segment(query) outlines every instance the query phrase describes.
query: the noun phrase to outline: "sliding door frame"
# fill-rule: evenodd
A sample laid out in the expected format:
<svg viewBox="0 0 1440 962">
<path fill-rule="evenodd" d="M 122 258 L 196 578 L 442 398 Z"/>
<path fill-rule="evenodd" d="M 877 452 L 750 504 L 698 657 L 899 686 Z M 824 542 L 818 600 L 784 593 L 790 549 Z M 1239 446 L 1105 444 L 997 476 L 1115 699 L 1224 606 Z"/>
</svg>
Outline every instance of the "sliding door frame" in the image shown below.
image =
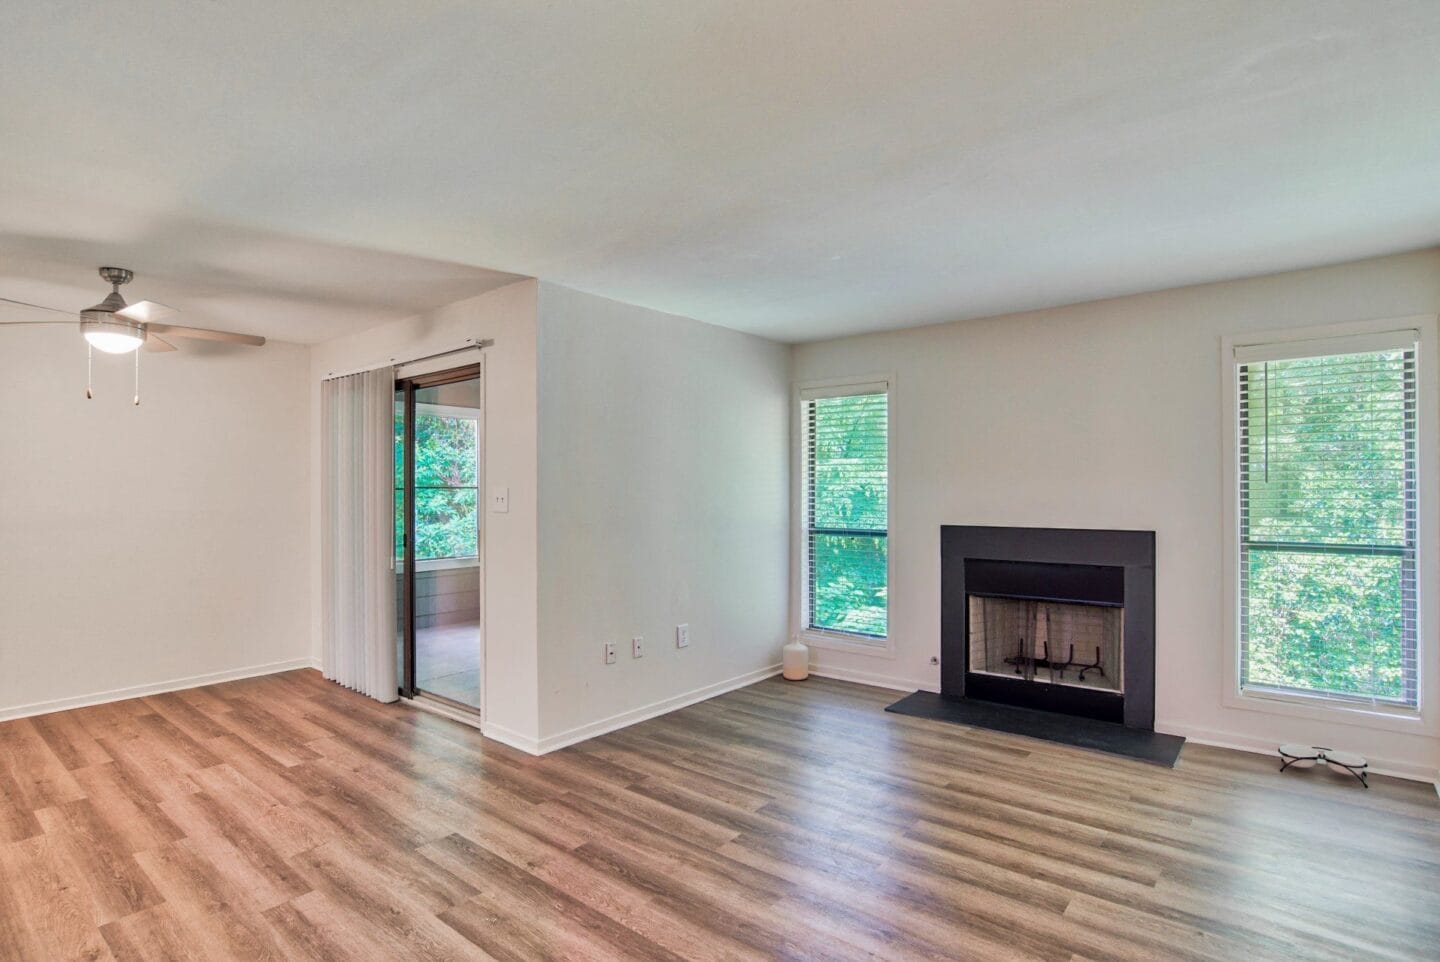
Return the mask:
<svg viewBox="0 0 1440 962">
<path fill-rule="evenodd" d="M 485 673 L 485 531 L 484 464 L 485 434 L 484 425 L 486 406 L 483 400 L 486 387 L 482 362 L 406 378 L 396 377 L 396 389 L 404 394 L 403 553 L 404 574 L 400 603 L 403 632 L 400 696 L 412 700 L 421 696 L 483 718 L 486 700 L 483 693 Z M 416 681 L 416 635 L 414 609 L 415 585 L 415 449 L 416 391 L 479 378 L 482 395 L 479 458 L 477 469 L 477 509 L 479 529 L 480 587 L 480 648 L 481 706 L 473 706 L 418 688 Z"/>
<path fill-rule="evenodd" d="M 397 381 L 397 387 L 404 393 L 403 429 L 403 523 L 402 527 L 403 573 L 400 605 L 403 634 L 403 650 L 400 695 L 414 699 L 417 690 L 415 683 L 415 643 L 416 639 L 414 609 L 415 575 L 414 519 L 415 515 L 415 388 L 414 381 Z"/>
</svg>

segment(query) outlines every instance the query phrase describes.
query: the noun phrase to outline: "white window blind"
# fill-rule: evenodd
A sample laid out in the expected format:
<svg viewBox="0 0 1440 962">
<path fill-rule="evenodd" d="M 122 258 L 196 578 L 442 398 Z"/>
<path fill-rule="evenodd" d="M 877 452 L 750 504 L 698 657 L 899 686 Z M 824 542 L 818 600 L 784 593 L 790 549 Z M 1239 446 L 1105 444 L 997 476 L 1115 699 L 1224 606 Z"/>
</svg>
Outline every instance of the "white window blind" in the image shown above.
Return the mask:
<svg viewBox="0 0 1440 962">
<path fill-rule="evenodd" d="M 1239 469 L 1240 680 L 1244 691 L 1296 694 L 1376 705 L 1416 707 L 1418 699 L 1416 557 L 1416 341 L 1411 331 L 1379 350 L 1333 345 L 1345 353 L 1317 353 L 1314 343 L 1237 349 Z"/>
<path fill-rule="evenodd" d="M 832 388 L 807 396 L 804 402 L 806 476 L 805 481 L 807 626 L 812 629 L 844 633 L 872 640 L 886 638 L 888 631 L 888 396 L 882 386 L 839 394 Z"/>
</svg>

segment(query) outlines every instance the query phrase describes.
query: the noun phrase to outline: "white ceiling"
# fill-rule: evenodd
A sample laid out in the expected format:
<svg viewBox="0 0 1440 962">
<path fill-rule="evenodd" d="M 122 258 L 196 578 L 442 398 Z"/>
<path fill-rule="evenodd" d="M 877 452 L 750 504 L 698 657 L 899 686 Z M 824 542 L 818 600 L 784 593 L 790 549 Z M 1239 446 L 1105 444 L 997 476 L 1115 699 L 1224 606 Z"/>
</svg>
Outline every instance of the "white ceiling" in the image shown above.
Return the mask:
<svg viewBox="0 0 1440 962">
<path fill-rule="evenodd" d="M 165 301 L 227 327 L 310 342 L 490 288 L 522 274 L 768 336 L 799 340 L 1037 307 L 1374 255 L 1440 243 L 1440 4 L 1434 0 L 895 2 L 843 0 L 473 2 L 298 0 L 10 4 L 0 9 L 0 296 L 49 295 L 88 304 L 95 264 L 116 261 L 142 274 L 127 294 Z"/>
</svg>

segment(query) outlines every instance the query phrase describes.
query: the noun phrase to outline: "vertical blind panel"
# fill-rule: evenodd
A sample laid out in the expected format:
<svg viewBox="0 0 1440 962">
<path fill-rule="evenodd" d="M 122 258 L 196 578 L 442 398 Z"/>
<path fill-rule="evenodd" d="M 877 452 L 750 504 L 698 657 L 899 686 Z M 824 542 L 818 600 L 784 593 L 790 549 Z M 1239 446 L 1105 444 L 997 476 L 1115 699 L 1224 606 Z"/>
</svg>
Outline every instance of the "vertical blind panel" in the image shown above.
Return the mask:
<svg viewBox="0 0 1440 962">
<path fill-rule="evenodd" d="M 393 447 L 391 435 L 394 409 L 393 372 L 388 368 L 323 381 L 322 390 L 322 636 L 325 677 L 383 702 L 396 701 L 398 691 L 395 652 L 396 601 L 393 562 Z"/>
<path fill-rule="evenodd" d="M 888 415 L 888 396 L 882 393 L 810 399 L 805 403 L 807 472 L 806 496 L 809 627 L 877 637 L 887 635 Z"/>
<path fill-rule="evenodd" d="M 1410 706 L 1417 704 L 1416 519 L 1416 368 L 1414 348 L 1249 362 L 1238 365 L 1239 388 L 1242 686 Z"/>
</svg>

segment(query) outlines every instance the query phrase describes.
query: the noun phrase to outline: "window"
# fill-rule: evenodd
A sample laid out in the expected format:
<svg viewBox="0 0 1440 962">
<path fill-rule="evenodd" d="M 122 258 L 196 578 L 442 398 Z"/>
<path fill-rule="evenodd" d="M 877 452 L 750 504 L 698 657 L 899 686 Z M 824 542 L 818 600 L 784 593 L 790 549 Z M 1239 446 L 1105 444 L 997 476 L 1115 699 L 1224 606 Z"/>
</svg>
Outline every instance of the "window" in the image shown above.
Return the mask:
<svg viewBox="0 0 1440 962">
<path fill-rule="evenodd" d="M 1416 332 L 1236 347 L 1238 395 L 1239 681 L 1242 692 L 1303 697 L 1413 709 L 1418 705 L 1416 560 L 1417 536 L 1417 417 Z"/>
<path fill-rule="evenodd" d="M 805 623 L 808 629 L 854 636 L 854 640 L 874 644 L 888 636 L 888 397 L 885 384 L 802 393 L 805 430 L 804 531 L 806 584 Z"/>
<path fill-rule="evenodd" d="M 478 412 L 417 402 L 415 424 L 415 560 L 419 562 L 477 558 L 479 553 L 478 443 Z M 396 554 L 403 553 L 404 444 L 403 406 L 397 405 L 396 428 Z"/>
</svg>

